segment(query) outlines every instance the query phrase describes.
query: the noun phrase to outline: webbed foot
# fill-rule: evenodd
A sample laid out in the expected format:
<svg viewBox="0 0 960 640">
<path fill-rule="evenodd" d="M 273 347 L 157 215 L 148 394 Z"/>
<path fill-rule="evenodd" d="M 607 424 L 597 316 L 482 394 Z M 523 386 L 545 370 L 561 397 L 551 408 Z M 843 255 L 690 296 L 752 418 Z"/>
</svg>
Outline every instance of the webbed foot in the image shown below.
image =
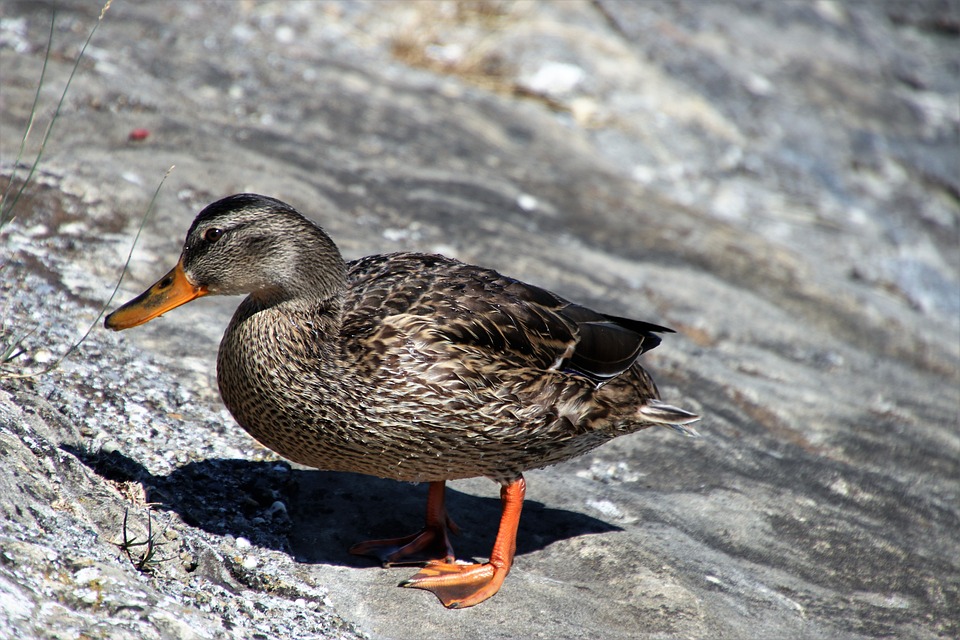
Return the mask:
<svg viewBox="0 0 960 640">
<path fill-rule="evenodd" d="M 454 609 L 470 607 L 480 603 L 497 593 L 509 571 L 509 567 L 497 567 L 490 563 L 480 564 L 453 564 L 438 562 L 430 562 L 412 577 L 402 582 L 399 586 L 428 590 L 438 597 L 445 607 Z"/>
<path fill-rule="evenodd" d="M 365 541 L 354 545 L 348 550 L 352 554 L 378 558 L 385 567 L 408 564 L 421 564 L 430 562 L 455 563 L 455 555 L 449 539 L 449 533 L 459 534 L 459 529 L 446 512 L 444 501 L 445 482 L 431 482 L 428 493 L 426 521 L 424 528 L 418 532 L 410 535 L 396 538 Z"/>
</svg>

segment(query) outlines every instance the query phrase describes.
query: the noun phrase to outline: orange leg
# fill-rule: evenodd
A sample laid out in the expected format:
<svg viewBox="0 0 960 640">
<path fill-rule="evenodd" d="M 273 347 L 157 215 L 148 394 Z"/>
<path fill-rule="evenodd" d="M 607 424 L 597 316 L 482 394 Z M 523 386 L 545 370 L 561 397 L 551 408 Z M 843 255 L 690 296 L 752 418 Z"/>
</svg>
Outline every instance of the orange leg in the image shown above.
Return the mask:
<svg viewBox="0 0 960 640">
<path fill-rule="evenodd" d="M 356 544 L 348 550 L 351 554 L 375 557 L 386 566 L 432 562 L 451 563 L 455 562 L 454 552 L 449 541 L 448 532 L 459 533 L 459 529 L 446 512 L 444 497 L 445 493 L 445 481 L 430 482 L 428 493 L 425 527 L 420 531 L 405 537 L 367 541 Z"/>
<path fill-rule="evenodd" d="M 515 555 L 517 530 L 525 493 L 525 481 L 522 477 L 501 488 L 502 514 L 499 529 L 488 564 L 453 564 L 445 562 L 430 562 L 417 574 L 400 584 L 400 586 L 424 589 L 433 592 L 447 608 L 463 608 L 475 605 L 496 594 L 510 570 Z"/>
</svg>

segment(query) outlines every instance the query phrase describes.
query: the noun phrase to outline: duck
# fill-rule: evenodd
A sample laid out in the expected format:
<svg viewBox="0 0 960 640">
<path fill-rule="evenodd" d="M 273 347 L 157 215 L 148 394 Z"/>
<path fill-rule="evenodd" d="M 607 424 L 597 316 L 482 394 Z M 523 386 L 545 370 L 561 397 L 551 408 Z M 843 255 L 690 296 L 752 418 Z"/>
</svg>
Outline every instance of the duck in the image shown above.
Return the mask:
<svg viewBox="0 0 960 640">
<path fill-rule="evenodd" d="M 385 566 L 417 564 L 420 570 L 399 586 L 431 591 L 448 609 L 474 606 L 497 593 L 514 563 L 518 525 L 526 490 L 524 472 L 561 462 L 585 453 L 618 436 L 661 424 L 690 435 L 698 415 L 662 401 L 654 381 L 638 361 L 670 328 L 593 311 L 546 290 L 483 267 L 432 254 L 405 252 L 373 255 L 348 262 L 322 228 L 282 200 L 243 192 L 205 206 L 189 227 L 178 263 L 152 286 L 105 317 L 105 327 L 118 331 L 141 325 L 187 302 L 207 295 L 244 295 L 223 335 L 217 357 L 217 381 L 222 400 L 237 423 L 261 444 L 295 463 L 323 470 L 364 474 L 405 482 L 428 483 L 425 527 L 409 536 L 360 542 L 349 549 L 352 554 L 375 557 Z M 502 513 L 488 562 L 458 562 L 449 538 L 459 530 L 445 507 L 445 482 L 481 476 L 499 483 Z"/>
</svg>

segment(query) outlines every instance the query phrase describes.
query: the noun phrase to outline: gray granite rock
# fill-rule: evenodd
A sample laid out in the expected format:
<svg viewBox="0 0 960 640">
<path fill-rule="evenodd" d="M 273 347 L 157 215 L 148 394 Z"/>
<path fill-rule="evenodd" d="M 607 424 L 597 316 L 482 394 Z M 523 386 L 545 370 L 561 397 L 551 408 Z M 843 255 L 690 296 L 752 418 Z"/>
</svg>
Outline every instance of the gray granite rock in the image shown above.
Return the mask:
<svg viewBox="0 0 960 640">
<path fill-rule="evenodd" d="M 35 177 L 0 232 L 0 349 L 18 341 L 25 353 L 3 365 L 0 393 L 0 638 L 354 638 L 951 638 L 960 634 L 960 160 L 957 144 L 960 12 L 957 2 L 641 3 L 118 2 L 111 7 L 81 61 Z M 282 198 L 322 223 L 349 257 L 396 250 L 436 251 L 499 269 L 605 311 L 678 328 L 647 360 L 667 399 L 702 413 L 699 440 L 651 430 L 619 439 L 578 460 L 530 474 L 515 568 L 497 597 L 467 611 L 446 611 L 427 593 L 395 588 L 411 569 L 381 569 L 345 551 L 355 541 L 414 529 L 421 520 L 426 488 L 291 466 L 247 437 L 222 409 L 215 387 L 215 347 L 237 300 L 201 300 L 122 336 L 101 331 L 96 315 L 109 297 L 154 189 L 172 165 L 114 305 L 135 294 L 174 264 L 186 228 L 200 206 L 229 193 L 252 190 Z M 40 77 L 52 7 L 58 8 L 53 44 L 27 158 L 33 155 L 100 5 L 75 2 L 5 2 L 0 7 L 0 187 L 28 173 L 14 164 Z M 451 483 L 449 507 L 464 531 L 455 542 L 460 557 L 486 557 L 500 512 L 495 484 L 479 479 Z M 93 324 L 91 335 L 52 372 L 17 378 L 53 364 Z"/>
</svg>

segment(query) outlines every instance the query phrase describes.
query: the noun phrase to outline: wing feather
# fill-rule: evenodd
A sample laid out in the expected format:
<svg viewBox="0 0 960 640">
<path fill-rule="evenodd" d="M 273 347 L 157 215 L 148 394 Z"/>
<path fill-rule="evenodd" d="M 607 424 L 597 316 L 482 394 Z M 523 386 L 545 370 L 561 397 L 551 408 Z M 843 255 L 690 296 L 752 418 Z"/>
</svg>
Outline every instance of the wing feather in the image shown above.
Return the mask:
<svg viewBox="0 0 960 640">
<path fill-rule="evenodd" d="M 500 275 L 496 271 L 468 265 L 440 256 L 417 254 L 392 254 L 353 261 L 348 268 L 350 283 L 342 330 L 358 338 L 350 343 L 375 350 L 404 332 L 401 327 L 418 326 L 418 340 L 439 340 L 474 358 L 485 359 L 500 366 L 562 370 L 588 377 L 600 385 L 629 369 L 640 355 L 661 342 L 656 333 L 672 330 L 653 324 L 599 313 L 570 302 L 542 288 Z"/>
</svg>

